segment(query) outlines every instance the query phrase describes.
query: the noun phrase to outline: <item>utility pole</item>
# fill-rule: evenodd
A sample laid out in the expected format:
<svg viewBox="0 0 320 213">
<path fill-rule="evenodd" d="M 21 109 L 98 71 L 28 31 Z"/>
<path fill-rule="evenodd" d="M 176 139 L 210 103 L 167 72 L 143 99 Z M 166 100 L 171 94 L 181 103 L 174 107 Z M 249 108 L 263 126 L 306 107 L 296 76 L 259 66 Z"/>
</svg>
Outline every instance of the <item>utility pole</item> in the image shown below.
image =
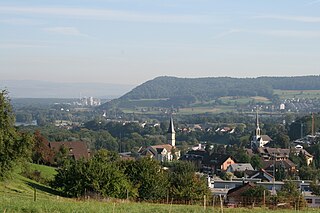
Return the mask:
<svg viewBox="0 0 320 213">
<path fill-rule="evenodd" d="M 275 153 L 273 153 L 273 187 L 272 192 L 274 196 L 275 194 Z"/>
</svg>

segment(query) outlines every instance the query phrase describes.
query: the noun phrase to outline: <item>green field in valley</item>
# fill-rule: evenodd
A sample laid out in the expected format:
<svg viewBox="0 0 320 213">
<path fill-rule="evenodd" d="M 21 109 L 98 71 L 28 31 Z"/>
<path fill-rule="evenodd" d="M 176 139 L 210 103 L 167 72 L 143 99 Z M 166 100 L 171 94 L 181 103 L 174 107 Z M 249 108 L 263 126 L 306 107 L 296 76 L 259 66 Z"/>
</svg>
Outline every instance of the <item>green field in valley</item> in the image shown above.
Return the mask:
<svg viewBox="0 0 320 213">
<path fill-rule="evenodd" d="M 184 115 L 193 114 L 212 113 L 217 113 L 215 114 L 226 112 L 235 112 L 236 110 L 237 109 L 233 106 L 217 106 L 213 107 L 196 107 L 180 108 L 179 110 L 179 114 L 186 114 Z"/>
<path fill-rule="evenodd" d="M 249 97 L 241 97 L 225 96 L 218 99 L 224 104 L 231 105 L 239 104 L 237 105 L 243 105 L 248 104 L 253 101 L 257 103 L 263 103 L 267 104 L 272 102 L 267 98 L 259 96 Z"/>
<path fill-rule="evenodd" d="M 187 115 L 191 114 L 214 113 L 214 114 L 226 112 L 235 112 L 237 107 L 237 106 L 250 104 L 251 102 L 268 104 L 272 101 L 264 97 L 259 96 L 251 97 L 240 97 L 226 96 L 218 99 L 218 101 L 213 100 L 205 101 L 198 101 L 194 103 L 190 104 L 190 106 L 184 107 L 179 108 L 178 114 Z M 143 99 L 139 100 L 132 100 L 128 101 L 119 108 L 125 113 L 148 114 L 160 114 L 164 112 L 160 109 L 163 107 L 156 107 L 159 103 L 166 99 Z"/>
<path fill-rule="evenodd" d="M 320 90 L 274 90 L 274 94 L 275 94 L 279 95 L 280 99 L 285 100 L 283 99 L 300 98 L 309 98 L 311 99 L 316 98 L 320 98 Z"/>
</svg>

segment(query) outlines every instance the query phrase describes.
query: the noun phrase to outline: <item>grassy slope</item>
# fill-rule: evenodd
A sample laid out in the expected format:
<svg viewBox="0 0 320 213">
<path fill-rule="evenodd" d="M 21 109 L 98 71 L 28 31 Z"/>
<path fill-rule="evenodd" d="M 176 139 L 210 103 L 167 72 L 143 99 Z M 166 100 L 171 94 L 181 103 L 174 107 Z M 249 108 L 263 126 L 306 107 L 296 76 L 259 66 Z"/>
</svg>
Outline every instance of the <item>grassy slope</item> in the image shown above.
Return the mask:
<svg viewBox="0 0 320 213">
<path fill-rule="evenodd" d="M 9 179 L 0 183 L 0 194 L 9 195 L 19 196 L 24 197 L 31 197 L 33 198 L 34 189 L 36 189 L 39 198 L 46 198 L 48 199 L 53 196 L 58 194 L 60 193 L 54 190 L 49 187 L 27 178 L 22 176 L 23 175 L 18 174 L 20 169 L 17 169 L 17 171 L 13 173 Z M 53 179 L 56 172 L 54 168 L 40 165 L 30 164 L 30 169 L 32 170 L 36 170 L 41 171 L 41 175 L 49 180 Z"/>
<path fill-rule="evenodd" d="M 52 180 L 57 173 L 57 171 L 52 167 L 47 166 L 43 165 L 34 164 L 30 164 L 30 169 L 40 171 L 42 176 L 43 177 L 49 180 Z"/>
<path fill-rule="evenodd" d="M 155 213 L 170 212 L 174 213 L 187 212 L 213 212 L 213 207 L 207 207 L 206 211 L 201 206 L 167 205 L 161 204 L 139 203 L 122 202 L 113 200 L 108 200 L 99 202 L 94 200 L 80 201 L 74 199 L 70 199 L 57 196 L 57 192 L 46 186 L 40 184 L 15 173 L 13 174 L 11 179 L 4 182 L 0 182 L 0 212 L 112 212 L 135 213 L 146 212 Z M 50 178 L 52 178 L 55 172 L 54 168 L 36 165 L 31 165 L 31 167 L 42 172 L 42 174 Z M 223 211 L 227 213 L 264 212 L 268 212 L 271 210 L 263 209 L 242 209 L 226 209 Z M 33 201 L 34 188 L 37 188 L 37 201 Z M 301 212 L 317 212 L 318 209 L 309 209 Z M 279 210 L 274 212 L 292 212 L 292 210 Z M 219 212 L 217 205 L 214 212 Z"/>
</svg>

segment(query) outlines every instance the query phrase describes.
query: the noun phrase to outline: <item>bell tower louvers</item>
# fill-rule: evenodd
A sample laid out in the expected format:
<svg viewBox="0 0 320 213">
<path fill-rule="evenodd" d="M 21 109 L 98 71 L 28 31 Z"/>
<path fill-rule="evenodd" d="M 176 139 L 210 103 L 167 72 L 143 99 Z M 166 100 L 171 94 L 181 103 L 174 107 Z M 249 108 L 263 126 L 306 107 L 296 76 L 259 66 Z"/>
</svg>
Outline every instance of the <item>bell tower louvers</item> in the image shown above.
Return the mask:
<svg viewBox="0 0 320 213">
<path fill-rule="evenodd" d="M 173 119 L 171 116 L 169 126 L 167 133 L 167 143 L 174 147 L 175 147 L 175 133 L 173 121 Z"/>
</svg>

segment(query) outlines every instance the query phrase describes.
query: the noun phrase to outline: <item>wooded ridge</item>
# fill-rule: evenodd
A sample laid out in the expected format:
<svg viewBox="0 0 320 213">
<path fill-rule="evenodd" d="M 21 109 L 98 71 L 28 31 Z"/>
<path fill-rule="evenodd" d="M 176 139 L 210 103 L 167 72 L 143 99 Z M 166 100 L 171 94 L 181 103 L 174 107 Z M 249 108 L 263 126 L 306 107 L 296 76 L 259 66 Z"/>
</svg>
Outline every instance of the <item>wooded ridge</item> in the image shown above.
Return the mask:
<svg viewBox="0 0 320 213">
<path fill-rule="evenodd" d="M 262 96 L 271 99 L 274 93 L 273 92 L 274 89 L 289 90 L 320 90 L 320 76 L 306 76 L 284 77 L 269 77 L 247 78 L 216 77 L 198 78 L 183 78 L 163 76 L 146 82 L 138 86 L 118 99 L 116 99 L 105 106 L 116 105 L 126 100 L 157 99 L 165 99 L 175 106 L 175 104 L 169 101 L 174 98 L 175 102 L 183 100 L 184 102 L 193 103 L 196 101 L 207 101 L 226 96 Z"/>
</svg>

